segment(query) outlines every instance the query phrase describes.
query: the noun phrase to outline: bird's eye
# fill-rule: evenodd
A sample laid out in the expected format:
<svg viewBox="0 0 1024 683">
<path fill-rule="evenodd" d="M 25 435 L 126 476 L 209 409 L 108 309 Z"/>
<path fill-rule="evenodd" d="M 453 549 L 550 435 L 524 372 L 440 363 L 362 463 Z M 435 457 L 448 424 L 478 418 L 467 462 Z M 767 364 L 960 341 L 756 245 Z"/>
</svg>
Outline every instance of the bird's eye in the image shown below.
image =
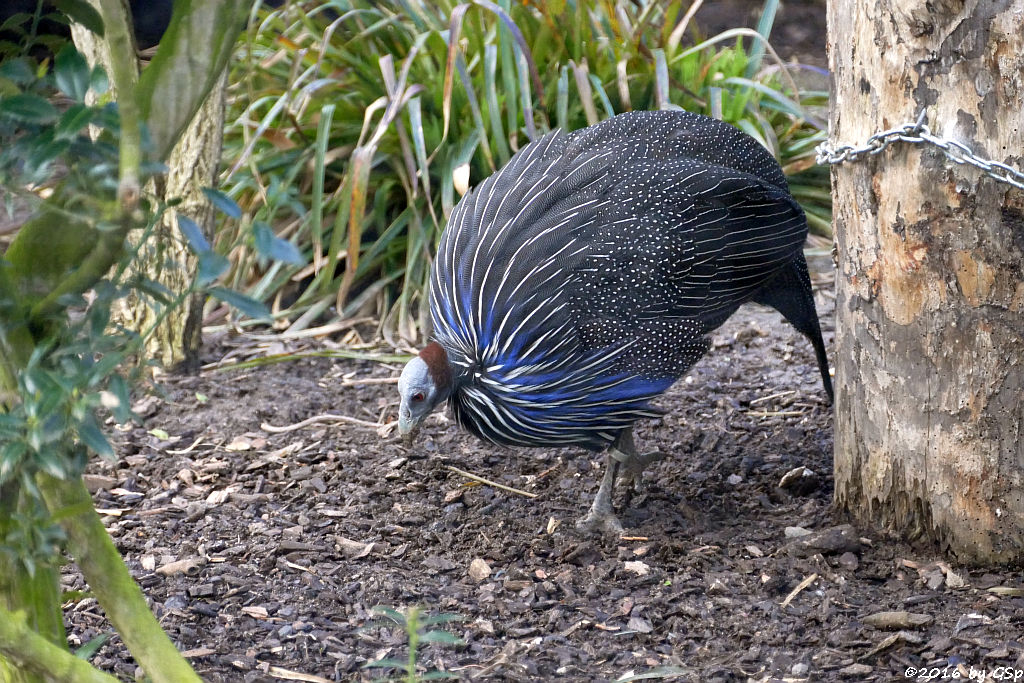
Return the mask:
<svg viewBox="0 0 1024 683">
<path fill-rule="evenodd" d="M 414 402 L 419 402 L 424 400 L 425 396 L 423 392 L 416 392 L 411 397 Z"/>
</svg>

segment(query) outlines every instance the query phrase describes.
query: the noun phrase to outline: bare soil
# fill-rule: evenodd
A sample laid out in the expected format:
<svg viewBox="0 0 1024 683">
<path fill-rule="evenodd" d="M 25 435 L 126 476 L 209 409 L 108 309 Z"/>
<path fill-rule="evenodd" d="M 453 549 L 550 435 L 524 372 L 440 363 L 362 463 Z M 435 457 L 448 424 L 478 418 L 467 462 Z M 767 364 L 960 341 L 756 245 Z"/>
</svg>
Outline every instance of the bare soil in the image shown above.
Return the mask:
<svg viewBox="0 0 1024 683">
<path fill-rule="evenodd" d="M 460 433 L 440 415 L 431 419 L 412 449 L 372 426 L 319 421 L 286 433 L 266 431 L 329 412 L 380 425 L 395 419 L 397 364 L 320 358 L 166 379 L 164 397 L 139 400 L 144 423 L 120 434 L 119 462 L 93 464 L 88 479 L 109 529 L 167 631 L 207 681 L 365 681 L 383 672 L 363 668 L 371 659 L 407 657 L 406 636 L 400 628 L 372 626 L 371 609 L 379 605 L 460 615 L 444 627 L 464 640 L 463 646 L 426 645 L 419 653 L 420 671 L 443 670 L 462 680 L 529 681 L 603 681 L 674 668 L 662 677 L 688 681 L 973 680 L 1024 680 L 1024 593 L 1020 573 L 963 568 L 928 546 L 914 547 L 853 526 L 832 510 L 832 421 L 807 342 L 770 310 L 746 306 L 714 336 L 713 351 L 663 397 L 664 418 L 638 426 L 639 445 L 672 455 L 647 471 L 645 488 L 622 514 L 626 538 L 590 537 L 575 531 L 601 479 L 601 457 L 570 449 L 508 450 L 487 445 Z M 820 0 L 784 2 L 772 41 L 785 57 L 824 67 L 824 3 Z M 210 340 L 207 362 L 325 347 L 224 338 Z M 708 34 L 754 21 L 761 2 L 707 2 L 698 17 Z M 112 631 L 95 600 L 88 598 L 69 605 L 65 614 L 73 645 Z M 135 678 L 136 666 L 115 634 L 92 661 L 125 680 Z M 451 465 L 534 495 L 535 499 L 476 483 L 450 470 Z M 818 300 L 828 343 L 832 338 L 832 300 L 827 283 Z M 80 576 L 67 569 L 66 589 L 86 589 Z"/>
<path fill-rule="evenodd" d="M 295 671 L 333 681 L 361 681 L 381 674 L 361 667 L 378 657 L 406 657 L 406 636 L 399 628 L 366 628 L 376 605 L 461 616 L 446 628 L 466 641 L 461 647 L 426 645 L 418 658 L 422 668 L 449 671 L 461 679 L 601 681 L 673 666 L 676 680 L 904 680 L 909 667 L 961 674 L 1007 666 L 1024 672 L 1024 600 L 1019 574 L 962 568 L 928 548 L 913 548 L 849 526 L 831 509 L 831 417 L 807 343 L 771 310 L 746 306 L 714 336 L 713 351 L 662 398 L 666 416 L 638 427 L 640 443 L 672 454 L 647 472 L 645 488 L 622 514 L 627 538 L 587 537 L 576 532 L 573 521 L 585 512 L 601 478 L 601 457 L 570 449 L 510 450 L 480 443 L 436 415 L 411 449 L 369 425 L 318 422 L 286 433 L 266 431 L 329 412 L 380 424 L 395 418 L 397 364 L 320 358 L 167 379 L 164 397 L 140 400 L 144 424 L 121 433 L 118 464 L 95 463 L 88 478 L 111 533 L 170 635 L 208 681 L 271 681 Z M 111 630 L 95 601 L 87 598 L 66 609 L 74 645 Z M 209 361 L 301 349 L 225 338 L 209 349 Z M 115 635 L 93 659 L 100 667 L 131 680 L 136 667 Z M 470 481 L 447 467 L 453 466 L 536 495 L 529 498 Z M 831 297 L 818 293 L 827 339 L 832 343 Z M 780 488 L 782 478 L 799 466 L 813 471 Z M 65 588 L 85 589 L 82 579 L 69 569 Z M 889 610 L 913 615 L 871 616 Z"/>
</svg>

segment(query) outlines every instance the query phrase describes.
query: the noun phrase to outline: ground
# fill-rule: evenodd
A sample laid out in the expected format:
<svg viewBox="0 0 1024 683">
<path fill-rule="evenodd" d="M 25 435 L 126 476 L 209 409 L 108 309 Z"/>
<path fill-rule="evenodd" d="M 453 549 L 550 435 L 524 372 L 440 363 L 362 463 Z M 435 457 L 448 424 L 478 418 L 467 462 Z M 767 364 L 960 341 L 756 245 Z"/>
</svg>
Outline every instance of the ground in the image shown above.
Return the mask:
<svg viewBox="0 0 1024 683">
<path fill-rule="evenodd" d="M 913 548 L 846 524 L 831 508 L 831 414 L 806 341 L 768 309 L 745 307 L 714 336 L 713 350 L 660 401 L 667 415 L 638 428 L 638 441 L 672 456 L 648 470 L 645 487 L 623 514 L 626 538 L 596 538 L 577 533 L 573 521 L 585 512 L 601 478 L 600 458 L 572 449 L 510 450 L 484 444 L 460 432 L 440 415 L 429 420 L 418 443 L 409 448 L 371 425 L 317 421 L 289 432 L 267 431 L 329 412 L 374 424 L 395 420 L 397 364 L 324 358 L 166 378 L 163 398 L 140 398 L 144 424 L 120 433 L 119 462 L 92 466 L 89 481 L 108 528 L 169 634 L 208 681 L 271 681 L 299 672 L 331 681 L 370 680 L 365 664 L 380 657 L 405 657 L 406 636 L 399 628 L 367 628 L 375 605 L 460 616 L 445 627 L 465 641 L 460 647 L 427 645 L 418 659 L 423 668 L 450 671 L 462 679 L 592 681 L 674 667 L 678 680 L 901 680 L 909 667 L 963 672 L 1015 667 L 1024 677 L 1024 597 L 1019 575 L 958 567 L 929 547 Z M 110 629 L 94 599 L 85 599 L 66 610 L 72 643 L 85 642 Z M 309 348 L 223 337 L 208 349 L 210 360 Z M 136 668 L 116 636 L 94 658 L 99 666 L 130 680 Z M 533 498 L 470 481 L 450 465 L 537 496 Z M 831 347 L 831 301 L 827 285 L 817 298 Z M 84 589 L 81 579 L 68 569 L 65 588 Z M 800 466 L 814 472 L 785 483 L 781 479 Z"/>
<path fill-rule="evenodd" d="M 371 609 L 380 605 L 461 617 L 443 626 L 464 640 L 463 646 L 425 645 L 418 658 L 422 670 L 446 670 L 461 679 L 599 681 L 652 672 L 687 681 L 842 680 L 944 680 L 989 674 L 998 680 L 1024 680 L 1024 592 L 1020 574 L 962 567 L 929 546 L 913 547 L 852 526 L 832 509 L 832 420 L 807 343 L 769 310 L 749 306 L 715 334 L 712 352 L 661 400 L 666 417 L 639 426 L 639 444 L 671 454 L 647 472 L 644 489 L 622 514 L 626 538 L 599 538 L 578 534 L 573 521 L 585 513 L 601 477 L 601 458 L 572 449 L 510 450 L 489 446 L 460 433 L 438 415 L 411 449 L 374 426 L 395 420 L 397 364 L 320 358 L 164 379 L 164 397 L 139 397 L 143 424 L 118 434 L 119 461 L 92 465 L 88 481 L 110 532 L 168 632 L 207 681 L 363 681 L 382 673 L 362 668 L 372 659 L 407 656 L 402 629 L 373 627 Z M 823 1 L 783 2 L 773 41 L 785 57 L 824 67 Z M 210 363 L 325 346 L 211 337 L 205 354 Z M 76 646 L 111 630 L 95 600 L 88 597 L 67 607 L 68 634 Z M 698 16 L 710 34 L 754 17 L 762 2 L 707 2 Z M 116 635 L 92 659 L 100 667 L 130 681 L 136 667 Z M 819 262 L 819 305 L 830 348 L 832 339 L 830 275 Z M 368 423 L 314 421 L 290 432 L 269 431 L 329 413 Z M 533 498 L 473 482 L 450 466 L 532 494 Z M 71 567 L 64 574 L 66 589 L 86 589 Z"/>
</svg>

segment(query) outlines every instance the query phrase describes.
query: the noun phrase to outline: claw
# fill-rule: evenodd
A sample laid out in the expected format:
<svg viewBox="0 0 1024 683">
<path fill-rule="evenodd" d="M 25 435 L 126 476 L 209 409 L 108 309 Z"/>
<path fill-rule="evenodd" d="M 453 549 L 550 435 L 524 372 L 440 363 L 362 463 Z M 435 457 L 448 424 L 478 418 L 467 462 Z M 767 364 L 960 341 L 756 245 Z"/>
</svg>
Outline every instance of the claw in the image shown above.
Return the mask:
<svg viewBox="0 0 1024 683">
<path fill-rule="evenodd" d="M 593 533 L 604 533 L 609 535 L 620 536 L 624 533 L 624 528 L 621 523 L 613 512 L 599 513 L 592 509 L 587 515 L 577 521 L 576 527 L 582 531 Z"/>
<path fill-rule="evenodd" d="M 615 481 L 620 468 L 625 468 L 625 478 L 631 483 L 626 492 L 626 507 L 628 507 L 632 492 L 641 490 L 641 474 L 648 466 L 664 458 L 667 454 L 659 451 L 637 454 L 631 431 L 625 430 L 609 450 L 606 459 L 606 468 L 598 491 L 588 514 L 577 522 L 577 528 L 587 531 L 601 531 L 613 534 L 622 535 L 623 527 L 615 515 L 612 503 L 612 497 Z"/>
<path fill-rule="evenodd" d="M 635 454 L 631 457 L 622 463 L 626 468 L 626 473 L 627 481 L 631 481 L 633 490 L 638 493 L 642 491 L 642 474 L 645 469 L 651 465 L 667 457 L 666 453 L 659 451 L 654 451 L 642 454 Z"/>
</svg>

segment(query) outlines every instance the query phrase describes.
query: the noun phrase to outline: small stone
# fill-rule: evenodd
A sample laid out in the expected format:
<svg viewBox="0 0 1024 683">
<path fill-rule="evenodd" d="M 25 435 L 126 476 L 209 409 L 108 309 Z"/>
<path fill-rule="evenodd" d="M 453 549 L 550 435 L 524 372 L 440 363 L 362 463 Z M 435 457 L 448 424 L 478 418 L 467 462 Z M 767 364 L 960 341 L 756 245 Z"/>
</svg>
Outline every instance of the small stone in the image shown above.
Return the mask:
<svg viewBox="0 0 1024 683">
<path fill-rule="evenodd" d="M 845 552 L 838 559 L 840 566 L 850 571 L 853 571 L 857 569 L 859 565 L 859 559 L 856 554 L 849 552 Z"/>
<path fill-rule="evenodd" d="M 171 595 L 164 603 L 164 608 L 171 610 L 180 610 L 185 608 L 188 603 L 185 597 L 180 595 Z"/>
<path fill-rule="evenodd" d="M 803 534 L 786 544 L 785 549 L 790 556 L 797 557 L 809 557 L 816 554 L 829 555 L 841 554 L 845 552 L 858 552 L 861 546 L 856 532 L 851 525 L 845 524 L 812 532 L 811 534 Z"/>
<path fill-rule="evenodd" d="M 810 535 L 812 532 L 806 528 L 794 526 L 786 526 L 784 532 L 785 538 L 798 538 Z"/>
<path fill-rule="evenodd" d="M 860 663 L 855 663 L 839 670 L 839 673 L 848 676 L 865 676 L 871 673 L 873 669 L 868 665 Z"/>
<path fill-rule="evenodd" d="M 475 558 L 470 563 L 468 570 L 469 577 L 475 581 L 480 582 L 490 576 L 492 570 L 489 564 L 481 558 Z"/>
<path fill-rule="evenodd" d="M 734 486 L 739 484 L 743 481 L 743 477 L 737 474 L 731 474 L 727 479 L 727 483 Z"/>
<path fill-rule="evenodd" d="M 633 616 L 628 620 L 627 627 L 628 629 L 642 633 L 649 633 L 653 631 L 653 627 L 650 621 L 642 617 L 637 616 Z"/>
</svg>

